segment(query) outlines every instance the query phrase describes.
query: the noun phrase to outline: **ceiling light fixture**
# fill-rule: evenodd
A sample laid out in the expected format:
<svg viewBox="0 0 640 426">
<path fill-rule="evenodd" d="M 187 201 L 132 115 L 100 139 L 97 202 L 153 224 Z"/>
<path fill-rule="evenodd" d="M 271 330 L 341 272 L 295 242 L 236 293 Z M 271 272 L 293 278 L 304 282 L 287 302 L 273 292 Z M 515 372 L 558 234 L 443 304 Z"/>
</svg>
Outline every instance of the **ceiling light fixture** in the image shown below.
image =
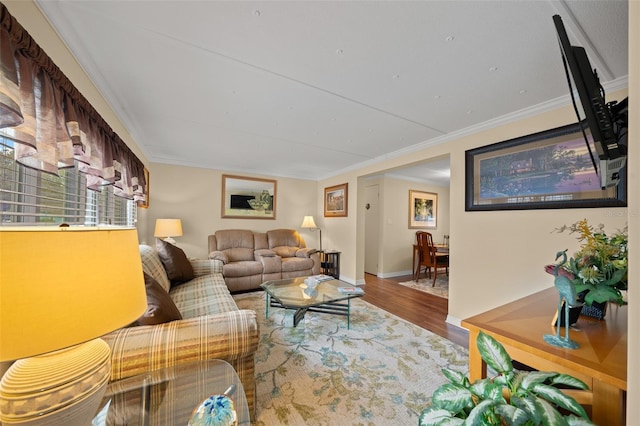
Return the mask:
<svg viewBox="0 0 640 426">
<path fill-rule="evenodd" d="M 343 49 L 339 48 L 336 50 L 336 54 L 341 55 L 344 53 Z"/>
<path fill-rule="evenodd" d="M 494 66 L 492 67 L 490 67 L 489 70 L 490 72 L 494 72 L 498 70 L 498 67 Z"/>
<path fill-rule="evenodd" d="M 445 41 L 450 42 L 454 40 L 454 37 L 452 36 L 447 36 L 445 39 Z"/>
</svg>

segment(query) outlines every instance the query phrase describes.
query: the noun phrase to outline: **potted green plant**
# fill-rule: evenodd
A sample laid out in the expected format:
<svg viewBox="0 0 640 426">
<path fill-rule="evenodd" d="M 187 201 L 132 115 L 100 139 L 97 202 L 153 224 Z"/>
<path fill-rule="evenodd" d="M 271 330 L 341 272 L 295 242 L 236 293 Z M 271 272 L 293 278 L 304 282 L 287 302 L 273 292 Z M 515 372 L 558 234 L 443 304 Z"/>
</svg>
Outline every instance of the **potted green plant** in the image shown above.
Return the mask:
<svg viewBox="0 0 640 426">
<path fill-rule="evenodd" d="M 433 394 L 430 407 L 423 410 L 419 419 L 419 426 L 482 425 L 543 425 L 547 426 L 570 425 L 592 425 L 584 409 L 571 397 L 563 393 L 557 386 L 586 390 L 588 386 L 583 382 L 569 375 L 554 372 L 526 371 L 516 371 L 513 367 L 512 361 L 503 346 L 491 336 L 481 332 L 477 339 L 477 346 L 483 360 L 498 374 L 494 377 L 477 380 L 473 384 L 460 372 L 443 368 L 444 374 L 450 382 L 439 387 Z"/>
<path fill-rule="evenodd" d="M 627 279 L 628 257 L 627 249 L 628 237 L 626 228 L 611 235 L 606 235 L 603 224 L 596 227 L 590 226 L 585 218 L 569 226 L 564 226 L 554 231 L 561 232 L 567 231 L 579 234 L 578 239 L 581 243 L 580 249 L 571 257 L 563 267 L 573 281 L 577 294 L 584 294 L 584 303 L 590 307 L 595 301 L 601 303 L 612 302 L 622 305 L 626 303 L 621 292 L 627 290 Z"/>
</svg>

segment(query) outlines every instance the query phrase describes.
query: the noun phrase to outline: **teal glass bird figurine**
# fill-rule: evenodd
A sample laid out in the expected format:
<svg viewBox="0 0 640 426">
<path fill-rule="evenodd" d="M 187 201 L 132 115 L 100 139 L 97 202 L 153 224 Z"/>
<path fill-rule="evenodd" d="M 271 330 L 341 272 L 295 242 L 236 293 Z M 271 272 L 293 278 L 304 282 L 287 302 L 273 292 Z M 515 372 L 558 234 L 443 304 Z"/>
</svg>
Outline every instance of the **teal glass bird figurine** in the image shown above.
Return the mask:
<svg viewBox="0 0 640 426">
<path fill-rule="evenodd" d="M 580 347 L 577 343 L 569 338 L 569 330 L 570 326 L 569 315 L 569 307 L 577 305 L 577 296 L 574 283 L 567 277 L 559 273 L 559 268 L 566 263 L 567 259 L 566 250 L 557 252 L 556 257 L 556 261 L 562 256 L 562 260 L 554 266 L 553 270 L 554 280 L 554 285 L 559 294 L 558 308 L 558 315 L 564 310 L 564 321 L 565 333 L 564 337 L 560 337 L 561 321 L 556 322 L 556 335 L 548 334 L 544 336 L 544 340 L 551 345 L 570 349 L 574 349 Z M 562 310 L 563 300 L 566 308 Z"/>
</svg>

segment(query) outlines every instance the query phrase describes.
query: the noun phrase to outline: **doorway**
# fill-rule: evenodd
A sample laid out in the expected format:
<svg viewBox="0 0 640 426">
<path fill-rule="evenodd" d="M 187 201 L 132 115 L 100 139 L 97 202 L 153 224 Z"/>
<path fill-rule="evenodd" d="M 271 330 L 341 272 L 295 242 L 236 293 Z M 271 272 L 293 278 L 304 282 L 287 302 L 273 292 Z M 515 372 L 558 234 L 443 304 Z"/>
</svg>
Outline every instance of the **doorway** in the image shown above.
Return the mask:
<svg viewBox="0 0 640 426">
<path fill-rule="evenodd" d="M 365 255 L 364 272 L 378 276 L 379 246 L 379 185 L 365 186 L 365 240 L 364 244 L 365 248 Z"/>
</svg>

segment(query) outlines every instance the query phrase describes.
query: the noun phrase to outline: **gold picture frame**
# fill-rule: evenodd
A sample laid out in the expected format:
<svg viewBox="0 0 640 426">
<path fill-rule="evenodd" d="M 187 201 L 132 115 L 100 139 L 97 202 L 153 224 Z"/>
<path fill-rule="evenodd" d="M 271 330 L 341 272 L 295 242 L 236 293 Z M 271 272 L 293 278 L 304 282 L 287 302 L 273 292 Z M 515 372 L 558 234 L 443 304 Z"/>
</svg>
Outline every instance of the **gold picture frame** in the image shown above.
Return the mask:
<svg viewBox="0 0 640 426">
<path fill-rule="evenodd" d="M 221 218 L 228 218 L 253 219 L 270 219 L 272 220 L 276 218 L 276 200 L 277 180 L 230 175 L 222 175 L 222 205 Z"/>
<path fill-rule="evenodd" d="M 415 190 L 409 190 L 409 228 L 417 229 L 420 228 L 437 228 L 437 199 L 438 195 L 434 193 Z"/>
<path fill-rule="evenodd" d="M 348 183 L 346 183 L 324 188 L 324 217 L 348 217 Z"/>
</svg>

